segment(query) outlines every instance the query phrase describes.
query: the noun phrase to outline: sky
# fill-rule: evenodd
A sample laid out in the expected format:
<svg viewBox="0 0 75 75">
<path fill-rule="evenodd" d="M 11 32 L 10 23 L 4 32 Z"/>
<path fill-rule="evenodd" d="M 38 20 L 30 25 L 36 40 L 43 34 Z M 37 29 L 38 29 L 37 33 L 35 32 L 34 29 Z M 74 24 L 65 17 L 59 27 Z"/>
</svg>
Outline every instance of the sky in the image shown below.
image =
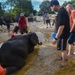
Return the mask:
<svg viewBox="0 0 75 75">
<path fill-rule="evenodd" d="M 34 10 L 35 8 L 38 12 L 40 10 L 39 6 L 42 2 L 44 0 L 31 0 L 34 7 Z M 71 1 L 69 0 L 58 0 L 61 5 L 65 2 L 63 1 Z"/>
<path fill-rule="evenodd" d="M 32 1 L 32 5 L 33 5 L 35 10 L 39 11 L 40 10 L 39 6 L 42 2 L 44 0 L 30 0 Z M 58 0 L 61 5 L 65 2 L 63 1 L 71 1 L 69 0 Z M 0 2 L 4 2 L 3 1 L 5 2 L 7 0 L 0 0 Z"/>
</svg>

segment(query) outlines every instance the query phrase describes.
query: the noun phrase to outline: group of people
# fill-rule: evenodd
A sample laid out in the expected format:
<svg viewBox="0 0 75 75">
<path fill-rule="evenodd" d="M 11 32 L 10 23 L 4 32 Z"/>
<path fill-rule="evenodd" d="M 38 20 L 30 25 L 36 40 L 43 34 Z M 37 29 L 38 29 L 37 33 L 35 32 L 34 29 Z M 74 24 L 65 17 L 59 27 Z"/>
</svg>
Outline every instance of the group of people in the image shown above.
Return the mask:
<svg viewBox="0 0 75 75">
<path fill-rule="evenodd" d="M 6 25 L 7 27 L 7 31 L 10 32 L 10 25 L 14 25 L 12 23 L 12 18 L 8 17 L 4 18 L 3 16 L 0 16 L 0 24 L 3 29 L 3 26 L 1 25 Z"/>
<path fill-rule="evenodd" d="M 72 51 L 72 46 L 74 45 L 75 41 L 75 11 L 72 5 L 70 4 L 69 4 L 65 7 L 61 7 L 58 1 L 56 0 L 52 0 L 50 6 L 50 8 L 54 11 L 59 13 L 57 14 L 55 24 L 56 22 L 55 26 L 56 36 L 52 41 L 52 44 L 56 44 L 57 41 L 57 50 L 60 50 L 61 52 L 61 59 L 60 57 L 61 61 L 61 67 L 65 66 L 66 64 L 66 62 L 70 56 Z M 69 45 L 68 52 L 69 53 L 66 52 L 67 42 L 67 40 Z"/>
</svg>

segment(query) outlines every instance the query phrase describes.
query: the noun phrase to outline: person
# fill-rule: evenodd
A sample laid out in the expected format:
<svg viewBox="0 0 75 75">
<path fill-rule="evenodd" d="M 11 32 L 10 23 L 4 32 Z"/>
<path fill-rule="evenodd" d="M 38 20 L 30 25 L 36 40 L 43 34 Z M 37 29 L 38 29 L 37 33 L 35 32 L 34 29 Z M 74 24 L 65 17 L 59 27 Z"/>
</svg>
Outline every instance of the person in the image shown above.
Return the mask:
<svg viewBox="0 0 75 75">
<path fill-rule="evenodd" d="M 57 31 L 56 37 L 52 40 L 52 44 L 56 44 L 57 41 L 57 50 L 60 50 L 61 52 L 61 57 L 62 59 L 60 67 L 61 66 L 62 67 L 66 65 L 67 55 L 66 50 L 67 40 L 69 36 L 70 28 L 69 21 L 69 17 L 68 13 L 65 8 L 60 6 L 59 2 L 56 0 L 52 0 L 50 6 L 53 11 L 58 12 L 56 22 L 56 33 Z"/>
<path fill-rule="evenodd" d="M 9 37 L 12 38 L 17 35 L 18 35 L 19 27 L 17 26 L 15 26 L 13 31 L 12 32 L 11 36 Z"/>
<path fill-rule="evenodd" d="M 70 18 L 70 35 L 68 39 L 69 48 L 68 53 L 68 57 L 71 55 L 72 51 L 73 44 L 75 41 L 75 10 L 71 4 L 68 4 L 66 7 L 67 12 L 68 11 Z"/>
<path fill-rule="evenodd" d="M 2 28 L 3 30 L 3 26 L 2 25 L 4 24 L 4 20 L 3 16 L 0 16 L 0 25 Z"/>
<path fill-rule="evenodd" d="M 10 32 L 10 26 L 11 24 L 10 17 L 6 17 L 5 22 L 5 24 L 7 27 L 8 32 Z"/>
<path fill-rule="evenodd" d="M 45 23 L 45 12 L 43 12 L 42 14 L 44 25 Z"/>
<path fill-rule="evenodd" d="M 33 13 L 30 13 L 29 17 L 28 18 L 28 22 L 33 22 L 33 15 L 34 17 Z"/>
<path fill-rule="evenodd" d="M 56 20 L 57 16 L 55 16 L 54 20 L 53 18 L 52 26 L 54 26 L 54 33 L 56 33 Z"/>
<path fill-rule="evenodd" d="M 48 23 L 50 26 L 51 27 L 50 21 L 50 17 L 48 12 L 46 12 L 45 17 L 47 27 L 45 28 L 48 28 Z"/>
<path fill-rule="evenodd" d="M 21 34 L 28 33 L 27 28 L 27 21 L 25 15 L 24 17 L 24 13 L 22 13 L 21 12 L 20 17 L 18 21 L 19 26 L 21 33 Z"/>
</svg>

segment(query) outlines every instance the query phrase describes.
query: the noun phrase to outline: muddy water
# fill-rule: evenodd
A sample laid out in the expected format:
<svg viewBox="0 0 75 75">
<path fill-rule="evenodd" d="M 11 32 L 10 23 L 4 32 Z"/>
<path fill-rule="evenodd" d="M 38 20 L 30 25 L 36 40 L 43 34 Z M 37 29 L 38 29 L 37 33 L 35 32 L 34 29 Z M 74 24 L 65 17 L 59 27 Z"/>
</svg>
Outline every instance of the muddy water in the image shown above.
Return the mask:
<svg viewBox="0 0 75 75">
<path fill-rule="evenodd" d="M 30 54 L 29 54 L 27 59 L 26 60 L 26 64 L 22 69 L 17 72 L 11 75 L 75 75 L 75 71 L 74 73 L 75 67 L 75 60 L 74 62 L 75 57 L 73 56 L 72 55 L 70 59 L 67 63 L 67 66 L 64 68 L 59 68 L 59 66 L 61 62 L 62 61 L 58 61 L 57 59 L 60 55 L 60 51 L 59 53 L 56 49 L 56 45 L 52 45 L 51 42 L 52 41 L 51 34 L 53 32 L 53 28 L 48 28 L 47 30 L 45 24 L 44 26 L 42 22 L 39 23 L 35 24 L 37 23 L 32 23 L 32 25 L 29 25 L 31 29 L 31 31 L 42 32 L 44 34 L 44 38 L 42 37 L 43 40 L 45 37 L 45 41 L 43 41 L 43 45 L 41 46 L 37 46 L 39 45 L 35 46 L 35 50 Z M 1 36 L 3 37 L 0 37 L 0 42 L 6 41 L 9 37 L 9 34 L 5 33 L 2 33 Z M 34 31 L 33 29 L 34 27 Z"/>
</svg>

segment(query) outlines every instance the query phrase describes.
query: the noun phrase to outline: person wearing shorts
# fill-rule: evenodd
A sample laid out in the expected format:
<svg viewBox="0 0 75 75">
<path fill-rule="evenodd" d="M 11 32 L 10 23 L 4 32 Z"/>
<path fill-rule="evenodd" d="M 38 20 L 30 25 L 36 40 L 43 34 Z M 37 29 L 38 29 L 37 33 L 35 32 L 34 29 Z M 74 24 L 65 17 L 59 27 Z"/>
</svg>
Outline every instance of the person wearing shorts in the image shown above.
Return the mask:
<svg viewBox="0 0 75 75">
<path fill-rule="evenodd" d="M 56 20 L 56 33 L 57 31 L 56 36 L 52 41 L 52 44 L 56 44 L 57 41 L 57 50 L 60 50 L 61 51 L 61 55 L 62 59 L 61 64 L 62 67 L 66 65 L 66 61 L 67 55 L 66 50 L 67 40 L 69 36 L 70 28 L 70 27 L 69 23 L 70 25 L 69 21 L 69 17 L 68 13 L 65 8 L 60 6 L 58 1 L 57 0 L 53 0 L 51 1 L 51 5 L 50 5 L 52 10 L 56 12 L 58 12 Z"/>
<path fill-rule="evenodd" d="M 71 4 L 68 4 L 66 7 L 67 12 L 68 11 L 70 18 L 70 35 L 68 39 L 69 48 L 68 53 L 68 58 L 70 56 L 73 51 L 72 50 L 73 45 L 75 42 L 75 10 Z"/>
<path fill-rule="evenodd" d="M 46 13 L 45 15 L 46 23 L 47 27 L 45 28 L 48 28 L 48 24 L 49 24 L 51 28 L 50 19 L 49 13 Z"/>
</svg>

